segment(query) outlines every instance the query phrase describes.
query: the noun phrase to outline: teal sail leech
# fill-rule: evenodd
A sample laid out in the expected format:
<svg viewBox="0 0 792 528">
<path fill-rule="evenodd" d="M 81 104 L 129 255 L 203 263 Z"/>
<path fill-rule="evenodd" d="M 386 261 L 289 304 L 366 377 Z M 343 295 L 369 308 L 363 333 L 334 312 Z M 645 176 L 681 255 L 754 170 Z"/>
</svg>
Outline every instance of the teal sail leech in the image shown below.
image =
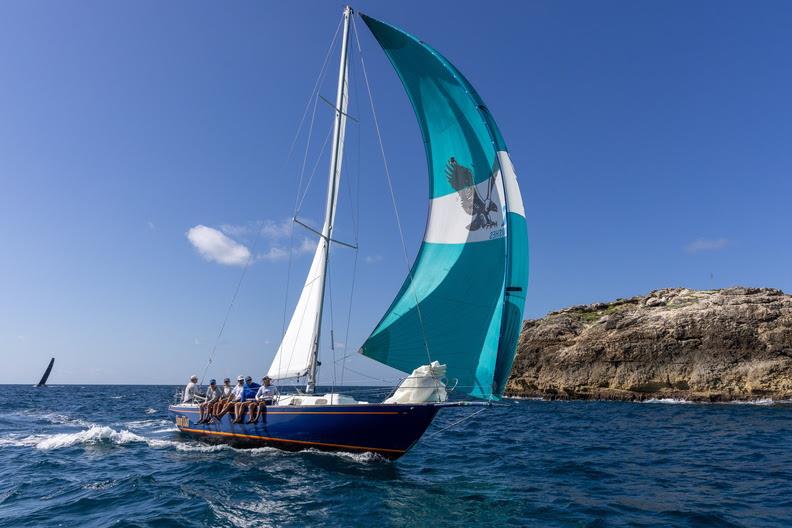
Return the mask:
<svg viewBox="0 0 792 528">
<path fill-rule="evenodd" d="M 423 137 L 428 164 L 430 209 L 424 240 L 412 269 L 392 304 L 360 350 L 364 355 L 408 373 L 431 359 L 448 365 L 447 376 L 452 386 L 457 379 L 459 391 L 481 398 L 499 397 L 512 362 L 521 323 L 527 277 L 525 221 L 519 191 L 504 142 L 488 110 L 474 89 L 459 71 L 439 53 L 413 36 L 380 21 L 361 15 L 398 74 L 416 114 Z M 518 213 L 509 208 L 510 202 L 519 202 Z"/>
</svg>

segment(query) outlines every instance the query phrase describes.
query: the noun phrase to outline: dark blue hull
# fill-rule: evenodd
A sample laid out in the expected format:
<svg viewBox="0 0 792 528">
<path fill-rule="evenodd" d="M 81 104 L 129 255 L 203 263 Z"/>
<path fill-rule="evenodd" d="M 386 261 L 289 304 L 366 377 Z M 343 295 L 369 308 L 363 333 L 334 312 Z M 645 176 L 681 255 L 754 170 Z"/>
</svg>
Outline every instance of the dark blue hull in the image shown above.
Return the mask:
<svg viewBox="0 0 792 528">
<path fill-rule="evenodd" d="M 225 443 L 246 447 L 267 445 L 292 450 L 314 448 L 322 450 L 356 452 L 373 452 L 394 460 L 406 453 L 419 439 L 431 423 L 440 407 L 430 404 L 407 405 L 395 404 L 369 404 L 363 405 L 293 406 L 268 406 L 257 424 L 233 424 L 231 414 L 224 416 L 220 422 L 198 425 L 199 415 L 198 407 L 186 405 L 173 405 L 169 407 L 178 428 L 183 433 L 210 441 Z"/>
</svg>

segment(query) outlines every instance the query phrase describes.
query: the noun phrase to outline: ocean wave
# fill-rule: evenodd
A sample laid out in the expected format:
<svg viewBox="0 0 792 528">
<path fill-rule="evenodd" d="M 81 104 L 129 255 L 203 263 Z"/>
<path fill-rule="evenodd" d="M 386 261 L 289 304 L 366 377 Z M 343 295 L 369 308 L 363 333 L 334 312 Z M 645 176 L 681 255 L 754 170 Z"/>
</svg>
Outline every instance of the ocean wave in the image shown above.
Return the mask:
<svg viewBox="0 0 792 528">
<path fill-rule="evenodd" d="M 783 401 L 776 401 L 770 398 L 760 398 L 762 399 L 740 401 L 726 402 L 724 403 L 729 403 L 741 405 L 773 405 L 777 403 L 783 403 Z"/>
<path fill-rule="evenodd" d="M 115 425 L 123 426 L 129 429 L 133 430 L 150 429 L 148 428 L 158 427 L 162 428 L 163 427 L 173 425 L 173 423 L 171 420 L 163 419 L 149 419 L 147 420 L 140 420 L 124 422 L 117 422 Z"/>
<path fill-rule="evenodd" d="M 15 415 L 25 419 L 31 419 L 44 421 L 54 425 L 73 425 L 83 427 L 90 427 L 96 424 L 79 418 L 75 418 L 68 415 L 56 412 L 43 412 L 32 410 L 25 410 L 15 414 Z"/>
<path fill-rule="evenodd" d="M 120 445 L 137 442 L 146 442 L 145 438 L 138 435 L 127 430 L 122 430 L 118 431 L 107 426 L 98 426 L 94 425 L 88 429 L 73 433 L 64 433 L 49 435 L 35 444 L 36 449 L 47 450 L 69 447 L 82 444 L 87 445 L 94 445 L 104 443 Z"/>
<path fill-rule="evenodd" d="M 0 438 L 0 447 L 24 447 L 35 446 L 37 443 L 46 438 L 46 435 L 39 435 L 25 436 L 17 434 L 13 434 Z"/>
<path fill-rule="evenodd" d="M 641 402 L 641 403 L 672 404 L 692 404 L 696 402 L 693 402 L 688 400 L 677 398 L 651 398 Z"/>
<path fill-rule="evenodd" d="M 343 458 L 349 460 L 359 463 L 364 464 L 383 462 L 387 462 L 387 459 L 376 453 L 370 452 L 355 452 L 333 451 L 325 451 L 312 448 L 294 452 L 285 451 L 273 448 L 269 448 L 283 453 L 287 453 L 295 455 L 304 454 L 318 455 L 322 456 Z"/>
<path fill-rule="evenodd" d="M 150 447 L 159 449 L 166 448 L 173 448 L 179 451 L 190 452 L 196 452 L 205 453 L 223 451 L 242 451 L 225 444 L 217 444 L 213 445 L 190 442 L 184 442 L 172 440 L 152 439 L 148 439 L 147 443 Z"/>
<path fill-rule="evenodd" d="M 177 427 L 173 426 L 172 427 L 168 427 L 151 431 L 152 434 L 164 433 L 171 432 L 176 432 L 180 430 Z"/>
<path fill-rule="evenodd" d="M 168 448 L 173 448 L 179 451 L 186 452 L 207 453 L 227 451 L 249 456 L 255 456 L 270 455 L 274 453 L 289 453 L 273 447 L 245 448 L 237 448 L 227 444 L 209 444 L 192 441 L 182 441 L 162 439 L 147 439 L 147 442 L 150 447 L 159 449 Z"/>
<path fill-rule="evenodd" d="M 347 452 L 334 452 L 311 449 L 296 451 L 289 451 L 267 446 L 255 448 L 237 448 L 227 444 L 206 444 L 198 442 L 189 442 L 161 439 L 146 439 L 147 443 L 150 447 L 160 449 L 172 448 L 184 452 L 206 453 L 221 452 L 228 452 L 251 457 L 280 455 L 281 456 L 294 456 L 315 455 L 331 457 L 338 457 L 365 464 L 387 460 L 380 455 L 370 452 L 355 453 Z"/>
<path fill-rule="evenodd" d="M 146 415 L 147 414 L 154 414 L 158 412 L 157 409 L 155 409 L 150 407 L 145 410 Z"/>
</svg>

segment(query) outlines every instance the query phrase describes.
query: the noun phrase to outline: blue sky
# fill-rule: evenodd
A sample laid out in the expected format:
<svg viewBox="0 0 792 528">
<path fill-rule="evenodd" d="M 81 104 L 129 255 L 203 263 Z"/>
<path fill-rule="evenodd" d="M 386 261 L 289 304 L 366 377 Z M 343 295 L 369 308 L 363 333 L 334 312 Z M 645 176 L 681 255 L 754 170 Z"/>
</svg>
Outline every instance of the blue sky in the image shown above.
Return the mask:
<svg viewBox="0 0 792 528">
<path fill-rule="evenodd" d="M 267 225 L 226 328 L 209 375 L 263 374 L 278 344 L 283 323 L 288 241 L 283 223 L 292 213 L 304 138 L 284 171 L 288 148 L 339 18 L 343 3 L 205 2 L 5 2 L 0 3 L 0 244 L 0 383 L 34 382 L 52 355 L 58 357 L 52 379 L 55 383 L 182 383 L 190 373 L 202 371 L 243 268 L 205 259 L 186 236 L 197 225 L 217 230 L 251 251 L 253 225 Z M 792 5 L 784 2 L 564 2 L 361 2 L 356 8 L 415 33 L 446 55 L 474 84 L 498 121 L 510 149 L 523 190 L 531 245 L 531 272 L 526 317 L 536 317 L 565 306 L 640 294 L 662 287 L 714 288 L 740 284 L 792 290 L 792 149 L 788 148 L 792 131 Z M 336 235 L 354 239 L 352 213 L 360 203 L 359 263 L 349 336 L 346 319 L 353 251 L 338 248 L 333 255 L 334 324 L 338 356 L 352 352 L 374 326 L 404 279 L 405 266 L 364 94 L 354 84 L 350 111 L 361 123 L 350 127 L 346 166 Z M 358 23 L 411 256 L 418 248 L 426 218 L 426 167 L 418 128 L 397 78 L 364 26 Z M 316 224 L 321 218 L 327 161 L 322 158 L 300 214 Z M 395 372 L 353 355 L 344 381 L 395 380 Z M 290 306 L 310 261 L 299 231 L 291 274 Z M 320 104 L 309 159 L 310 170 L 332 117 Z M 337 56 L 321 93 L 332 100 Z M 333 374 L 328 351 L 319 381 L 331 381 Z"/>
</svg>

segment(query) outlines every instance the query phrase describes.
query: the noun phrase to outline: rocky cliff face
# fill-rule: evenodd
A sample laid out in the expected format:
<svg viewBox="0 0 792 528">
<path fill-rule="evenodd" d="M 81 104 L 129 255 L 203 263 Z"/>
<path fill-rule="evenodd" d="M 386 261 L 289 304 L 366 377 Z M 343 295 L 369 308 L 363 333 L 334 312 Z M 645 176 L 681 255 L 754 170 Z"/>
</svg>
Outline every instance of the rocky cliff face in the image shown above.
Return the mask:
<svg viewBox="0 0 792 528">
<path fill-rule="evenodd" d="M 775 289 L 738 287 L 711 291 L 668 289 L 653 291 L 649 295 L 605 303 L 577 306 L 551 313 L 542 319 L 525 321 L 513 369 L 506 390 L 506 395 L 527 397 L 638 400 L 653 398 L 680 398 L 698 401 L 718 401 L 792 398 L 792 296 Z"/>
</svg>

